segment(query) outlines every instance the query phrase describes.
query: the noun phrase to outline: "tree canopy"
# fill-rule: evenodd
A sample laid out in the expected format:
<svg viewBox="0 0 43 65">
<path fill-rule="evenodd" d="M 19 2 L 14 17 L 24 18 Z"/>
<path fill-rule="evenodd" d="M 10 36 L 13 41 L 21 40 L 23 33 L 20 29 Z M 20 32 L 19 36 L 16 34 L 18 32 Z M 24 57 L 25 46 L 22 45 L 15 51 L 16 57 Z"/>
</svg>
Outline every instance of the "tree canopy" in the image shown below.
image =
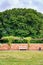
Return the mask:
<svg viewBox="0 0 43 65">
<path fill-rule="evenodd" d="M 42 38 L 43 36 L 43 14 L 41 14 L 41 13 L 36 11 L 36 10 L 31 9 L 27 9 L 23 8 L 25 9 L 20 8 L 22 9 L 16 8 L 15 8 L 11 10 L 7 10 L 3 12 L 0 12 L 0 38 L 4 36 L 14 36 L 27 37 L 40 38 Z"/>
</svg>

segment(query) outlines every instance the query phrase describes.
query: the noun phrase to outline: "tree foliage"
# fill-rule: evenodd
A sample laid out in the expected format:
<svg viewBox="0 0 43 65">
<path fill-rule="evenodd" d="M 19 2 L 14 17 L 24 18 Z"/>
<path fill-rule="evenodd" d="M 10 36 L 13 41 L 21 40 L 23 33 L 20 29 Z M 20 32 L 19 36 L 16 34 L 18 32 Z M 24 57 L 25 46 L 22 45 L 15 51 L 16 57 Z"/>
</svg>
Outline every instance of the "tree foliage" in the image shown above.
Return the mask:
<svg viewBox="0 0 43 65">
<path fill-rule="evenodd" d="M 43 14 L 40 13 L 35 10 L 31 9 L 24 9 L 26 8 L 22 9 L 17 9 L 15 8 L 11 10 L 7 10 L 3 12 L 0 12 L 0 38 L 4 36 L 11 36 L 9 35 L 14 36 L 27 37 L 40 38 L 42 38 L 43 36 Z"/>
</svg>

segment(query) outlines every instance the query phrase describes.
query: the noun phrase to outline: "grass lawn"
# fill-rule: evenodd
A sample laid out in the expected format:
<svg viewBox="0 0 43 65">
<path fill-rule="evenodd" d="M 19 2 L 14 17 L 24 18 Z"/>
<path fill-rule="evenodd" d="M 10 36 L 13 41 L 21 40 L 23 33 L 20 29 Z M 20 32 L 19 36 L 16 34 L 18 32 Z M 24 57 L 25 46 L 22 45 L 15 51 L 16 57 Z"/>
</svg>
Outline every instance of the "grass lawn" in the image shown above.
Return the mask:
<svg viewBox="0 0 43 65">
<path fill-rule="evenodd" d="M 0 65 L 43 65 L 43 51 L 0 51 Z"/>
</svg>

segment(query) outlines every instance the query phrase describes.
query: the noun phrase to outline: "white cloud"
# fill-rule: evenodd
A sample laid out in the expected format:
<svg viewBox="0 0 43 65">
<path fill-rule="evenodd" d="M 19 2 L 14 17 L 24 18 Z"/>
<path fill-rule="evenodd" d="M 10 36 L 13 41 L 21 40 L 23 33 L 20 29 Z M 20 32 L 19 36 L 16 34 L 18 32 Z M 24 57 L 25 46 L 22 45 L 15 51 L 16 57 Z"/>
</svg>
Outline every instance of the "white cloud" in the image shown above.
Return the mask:
<svg viewBox="0 0 43 65">
<path fill-rule="evenodd" d="M 9 3 L 11 7 L 17 7 L 17 5 L 19 2 L 19 0 L 8 0 Z"/>
</svg>

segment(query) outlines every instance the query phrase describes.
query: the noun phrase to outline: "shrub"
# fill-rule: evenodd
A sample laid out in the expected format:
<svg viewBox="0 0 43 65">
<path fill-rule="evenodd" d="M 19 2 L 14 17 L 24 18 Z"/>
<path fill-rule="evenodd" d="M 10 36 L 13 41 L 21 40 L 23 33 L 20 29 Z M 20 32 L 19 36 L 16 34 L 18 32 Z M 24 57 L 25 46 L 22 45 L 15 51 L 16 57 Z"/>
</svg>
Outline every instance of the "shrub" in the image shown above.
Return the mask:
<svg viewBox="0 0 43 65">
<path fill-rule="evenodd" d="M 5 36 L 7 37 L 2 37 L 2 39 L 7 40 L 8 40 L 8 43 L 12 43 L 13 39 L 14 41 L 14 36 Z"/>
<path fill-rule="evenodd" d="M 23 39 L 19 40 L 16 39 L 15 41 L 14 39 L 12 43 L 27 43 L 27 40 Z"/>
<path fill-rule="evenodd" d="M 20 37 L 8 36 L 4 37 L 2 37 L 3 41 L 0 42 L 4 43 L 8 43 L 10 45 L 12 43 L 27 43 L 27 40 L 24 39 Z"/>
<path fill-rule="evenodd" d="M 23 39 L 27 40 L 27 43 L 31 43 L 29 42 L 33 39 L 31 37 L 27 37 Z"/>
<path fill-rule="evenodd" d="M 40 43 L 43 43 L 43 40 L 31 40 L 31 43 L 38 43 L 36 44 Z"/>
<path fill-rule="evenodd" d="M 29 44 L 32 39 L 31 37 L 27 37 L 23 39 L 27 40 L 28 46 L 28 50 L 30 46 Z"/>
<path fill-rule="evenodd" d="M 0 39 L 0 43 L 4 44 L 2 43 L 8 43 L 8 40 L 6 39 L 7 40 L 3 39 L 1 41 Z"/>
</svg>

